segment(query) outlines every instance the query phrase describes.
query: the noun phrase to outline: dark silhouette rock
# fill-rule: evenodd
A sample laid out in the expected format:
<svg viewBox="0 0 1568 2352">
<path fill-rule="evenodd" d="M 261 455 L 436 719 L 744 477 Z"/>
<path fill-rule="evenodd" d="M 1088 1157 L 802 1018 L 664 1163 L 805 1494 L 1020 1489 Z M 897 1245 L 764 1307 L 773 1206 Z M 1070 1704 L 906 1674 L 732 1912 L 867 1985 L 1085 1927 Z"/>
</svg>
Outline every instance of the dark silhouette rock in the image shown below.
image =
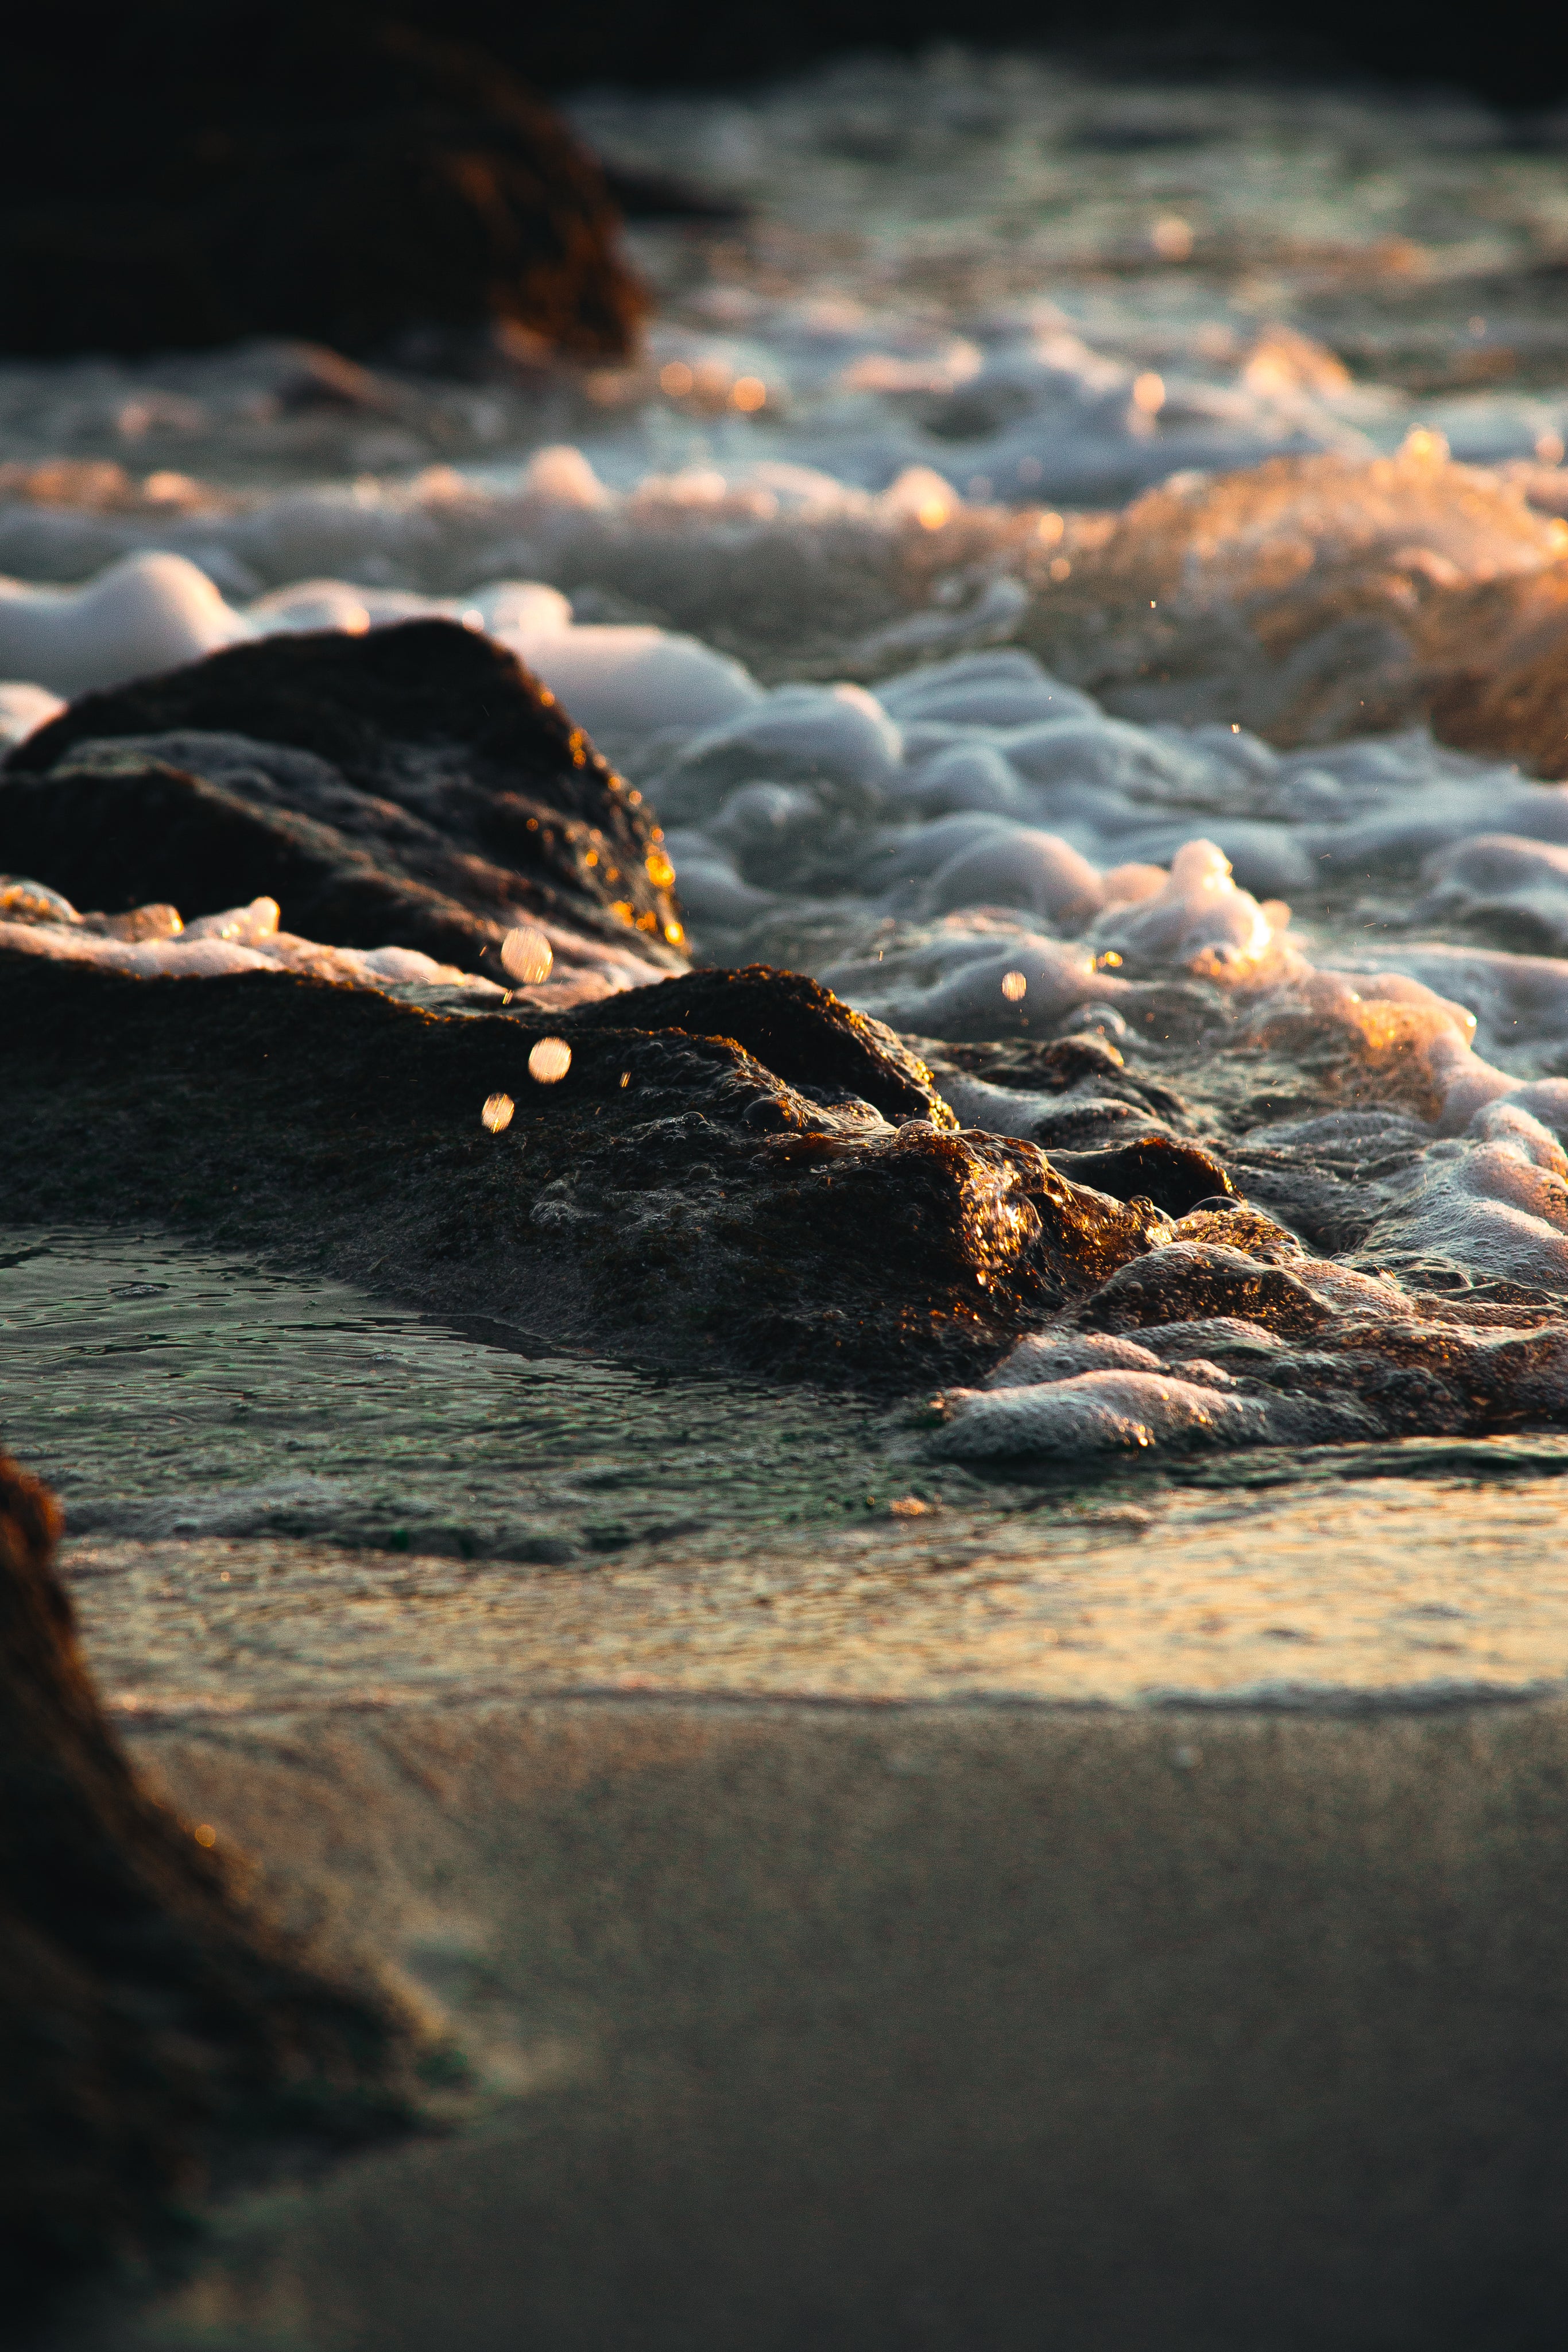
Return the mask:
<svg viewBox="0 0 1568 2352">
<path fill-rule="evenodd" d="M 170 900 L 187 919 L 267 894 L 277 898 L 287 928 L 341 946 L 407 945 L 474 971 L 508 927 L 532 915 L 632 952 L 655 967 L 678 968 L 680 929 L 651 815 L 535 678 L 493 640 L 447 621 L 416 622 L 354 636 L 337 632 L 269 638 L 126 687 L 87 695 L 18 747 L 0 777 L 0 868 L 43 880 L 78 905 L 116 912 L 152 899 Z"/>
<path fill-rule="evenodd" d="M 267 2152 L 312 2156 L 407 2126 L 407 2025 L 377 1990 L 332 1981 L 244 1903 L 232 1864 L 141 1787 L 101 1711 L 76 1642 L 69 1602 L 51 1562 L 61 1518 L 52 1496 L 14 1463 L 0 1455 L 0 2305 L 10 2330 L 99 2272 L 156 2262 L 179 2242 L 181 2210 L 205 2188 L 266 2163 Z"/>
<path fill-rule="evenodd" d="M 624 356 L 635 341 L 645 298 L 616 247 L 617 214 L 600 170 L 558 116 L 495 60 L 349 8 L 205 9 L 157 0 L 131 21 L 102 12 L 69 9 L 27 35 L 0 97 L 0 349 L 35 354 L 192 348 L 257 334 L 304 336 L 354 353 L 393 352 L 400 340 L 503 325 L 522 335 L 522 348 L 587 359 Z"/>
</svg>

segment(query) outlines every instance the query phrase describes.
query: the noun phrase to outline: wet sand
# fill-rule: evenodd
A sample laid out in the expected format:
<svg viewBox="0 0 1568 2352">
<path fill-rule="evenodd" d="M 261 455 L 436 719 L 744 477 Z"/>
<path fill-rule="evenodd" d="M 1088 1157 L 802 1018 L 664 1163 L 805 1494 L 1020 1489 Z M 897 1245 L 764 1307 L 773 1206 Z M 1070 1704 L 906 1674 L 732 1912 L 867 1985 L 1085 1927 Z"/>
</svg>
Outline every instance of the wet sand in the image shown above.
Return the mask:
<svg viewBox="0 0 1568 2352">
<path fill-rule="evenodd" d="M 1558 2341 L 1568 2256 L 1568 2017 L 1563 1998 L 1568 1749 L 1555 1483 L 1490 1486 L 1457 1480 L 1200 1499 L 1207 1524 L 1103 1525 L 1067 1540 L 1081 1612 L 1106 1628 L 1099 1653 L 1073 1654 L 1002 1610 L 988 1650 L 983 1580 L 891 1577 L 861 1642 L 813 1683 L 805 1565 L 781 1560 L 768 1607 L 759 1567 L 634 1596 L 596 1586 L 600 1648 L 571 1645 L 574 1580 L 528 1570 L 497 1621 L 487 1696 L 474 1697 L 475 1634 L 437 1586 L 454 1562 L 398 1559 L 402 1584 L 318 1654 L 304 1632 L 308 1546 L 78 1544 L 66 1558 L 107 1698 L 183 1810 L 251 1852 L 294 1919 L 377 1950 L 450 2021 L 476 2072 L 451 2129 L 307 2188 L 233 2209 L 189 2284 L 89 2337 L 96 2352 L 492 2352 L 492 2347 L 1521 2347 Z M 1258 1601 L 1219 1644 L 1205 1705 L 1159 1700 L 1108 1602 L 1117 1577 L 1137 1580 L 1136 1624 L 1197 1573 L 1206 1546 L 1216 1618 L 1226 1565 Z M 1256 1663 L 1272 1648 L 1270 1582 L 1291 1570 L 1325 1660 L 1263 1697 Z M 175 1554 L 230 1579 L 224 1698 L 183 1671 L 212 1644 Z M 115 1611 L 138 1594 L 145 1643 L 139 1695 Z M 416 1669 L 455 1641 L 453 1679 Z M 1481 1696 L 1485 1653 L 1510 1652 Z"/>
</svg>

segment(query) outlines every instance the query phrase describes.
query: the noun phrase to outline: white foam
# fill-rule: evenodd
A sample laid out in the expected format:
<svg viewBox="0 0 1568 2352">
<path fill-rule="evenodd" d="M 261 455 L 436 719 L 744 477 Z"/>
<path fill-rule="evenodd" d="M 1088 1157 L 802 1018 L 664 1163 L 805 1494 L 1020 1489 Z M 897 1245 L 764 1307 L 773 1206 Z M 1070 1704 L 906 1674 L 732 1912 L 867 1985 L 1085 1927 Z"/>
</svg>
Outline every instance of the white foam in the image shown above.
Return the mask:
<svg viewBox="0 0 1568 2352">
<path fill-rule="evenodd" d="M 1497 831 L 1480 833 L 1448 845 L 1427 859 L 1422 872 L 1429 888 L 1418 912 L 1427 918 L 1452 916 L 1495 924 L 1500 919 L 1515 929 L 1529 930 L 1532 941 L 1560 950 L 1568 949 L 1568 845 Z"/>
<path fill-rule="evenodd" d="M 1018 1344 L 987 1379 L 986 1389 L 1014 1390 L 1045 1382 L 1059 1382 L 1092 1370 L 1161 1370 L 1161 1359 L 1128 1338 L 1107 1334 L 1090 1333 L 1063 1338 L 1030 1333 Z"/>
<path fill-rule="evenodd" d="M 1568 1290 L 1568 1158 L 1557 1138 L 1514 1099 L 1498 1098 L 1477 1109 L 1465 1136 L 1435 1143 L 1398 1184 L 1399 1203 L 1374 1227 L 1366 1246 L 1376 1250 L 1427 1253 L 1452 1259 L 1474 1273 L 1553 1290 Z"/>
<path fill-rule="evenodd" d="M 178 554 L 147 553 L 126 557 L 79 590 L 55 590 L 0 578 L 0 672 L 67 698 L 190 661 L 244 637 L 248 632 L 205 573 Z"/>
<path fill-rule="evenodd" d="M 1203 1443 L 1259 1443 L 1270 1434 L 1267 1407 L 1257 1400 L 1159 1372 L 1119 1369 L 1087 1371 L 1076 1377 L 1009 1388 L 949 1391 L 945 1401 L 952 1419 L 934 1441 L 936 1451 L 962 1460 L 1024 1456 L 1050 1459 Z"/>
<path fill-rule="evenodd" d="M 439 962 L 418 950 L 391 946 L 368 950 L 325 945 L 281 929 L 279 904 L 269 896 L 183 924 L 173 908 L 146 910 L 161 919 L 161 935 L 129 940 L 95 928 L 56 892 L 6 879 L 8 887 L 0 889 L 0 948 L 68 962 L 83 963 L 140 978 L 204 979 L 250 971 L 305 973 L 352 986 L 377 988 L 389 981 L 461 990 L 477 1001 L 501 1002 L 505 993 L 496 983 Z M 20 902 L 48 909 L 47 919 L 7 919 L 7 908 Z"/>
<path fill-rule="evenodd" d="M 37 730 L 66 707 L 63 698 L 39 685 L 0 681 L 0 755 Z"/>
</svg>

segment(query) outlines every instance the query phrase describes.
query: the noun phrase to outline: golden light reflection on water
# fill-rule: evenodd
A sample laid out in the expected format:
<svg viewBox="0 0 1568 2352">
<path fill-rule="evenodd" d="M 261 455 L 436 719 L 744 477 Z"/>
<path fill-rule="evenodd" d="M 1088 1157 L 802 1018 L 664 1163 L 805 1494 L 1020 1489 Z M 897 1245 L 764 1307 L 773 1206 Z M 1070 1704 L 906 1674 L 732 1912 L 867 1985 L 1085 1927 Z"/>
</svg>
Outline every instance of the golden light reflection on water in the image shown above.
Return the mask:
<svg viewBox="0 0 1568 2352">
<path fill-rule="evenodd" d="M 78 1543 L 66 1555 L 89 1655 L 111 1706 L 131 1717 L 455 1700 L 582 1690 L 925 1700 L 988 1696 L 1066 1704 L 1439 1697 L 1534 1691 L 1568 1677 L 1568 1482 L 1533 1477 L 1509 1484 L 1399 1478 L 1247 1492 L 1152 1491 L 1143 1502 L 1021 1512 L 1005 1522 L 946 1509 L 871 1520 L 852 1528 L 705 1538 L 632 1549 L 609 1565 L 567 1570 L 358 1551 L 279 1539 Z"/>
</svg>

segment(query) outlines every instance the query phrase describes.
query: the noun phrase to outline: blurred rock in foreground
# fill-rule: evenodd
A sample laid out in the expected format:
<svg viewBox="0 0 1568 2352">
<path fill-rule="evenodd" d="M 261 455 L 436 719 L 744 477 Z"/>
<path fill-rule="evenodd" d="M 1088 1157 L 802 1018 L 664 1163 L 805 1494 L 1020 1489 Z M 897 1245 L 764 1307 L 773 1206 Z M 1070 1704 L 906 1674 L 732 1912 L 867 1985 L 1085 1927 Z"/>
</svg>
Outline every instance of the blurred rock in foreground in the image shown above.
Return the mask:
<svg viewBox="0 0 1568 2352">
<path fill-rule="evenodd" d="M 52 1563 L 61 1515 L 47 1490 L 0 1455 L 0 2301 L 13 2324 L 98 2273 L 156 2263 L 174 2247 L 191 2200 L 251 2166 L 264 2147 L 304 2159 L 375 2137 L 409 2119 L 400 2083 L 407 2028 L 376 1991 L 332 1982 L 249 1908 L 211 1826 L 183 1823 L 140 1785 L 103 1714 L 78 1648 L 71 1608 Z"/>
</svg>

